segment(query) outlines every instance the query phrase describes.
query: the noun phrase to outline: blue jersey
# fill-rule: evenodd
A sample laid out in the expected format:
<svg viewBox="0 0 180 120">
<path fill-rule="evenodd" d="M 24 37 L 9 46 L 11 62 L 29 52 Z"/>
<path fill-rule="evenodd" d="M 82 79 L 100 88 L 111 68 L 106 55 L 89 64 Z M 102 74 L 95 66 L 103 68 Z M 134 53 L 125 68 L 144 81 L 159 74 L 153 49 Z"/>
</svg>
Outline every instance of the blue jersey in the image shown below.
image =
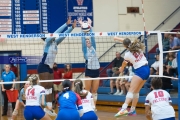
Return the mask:
<svg viewBox="0 0 180 120">
<path fill-rule="evenodd" d="M 71 109 L 82 110 L 83 109 L 81 99 L 79 95 L 72 91 L 68 91 L 64 93 L 61 94 L 63 95 L 60 95 L 58 102 L 60 105 L 60 110 L 63 109 Z"/>
<path fill-rule="evenodd" d="M 65 38 L 66 37 L 59 37 L 57 38 L 51 37 L 47 38 L 46 37 L 44 48 L 44 52 L 43 57 L 41 63 L 49 65 L 50 68 L 53 68 L 53 65 L 56 57 L 57 51 L 57 45 L 61 43 Z M 54 32 L 55 33 L 61 33 L 67 26 L 66 22 L 64 25 L 63 25 Z M 74 28 L 70 27 L 63 33 L 70 33 L 73 29 Z"/>
</svg>

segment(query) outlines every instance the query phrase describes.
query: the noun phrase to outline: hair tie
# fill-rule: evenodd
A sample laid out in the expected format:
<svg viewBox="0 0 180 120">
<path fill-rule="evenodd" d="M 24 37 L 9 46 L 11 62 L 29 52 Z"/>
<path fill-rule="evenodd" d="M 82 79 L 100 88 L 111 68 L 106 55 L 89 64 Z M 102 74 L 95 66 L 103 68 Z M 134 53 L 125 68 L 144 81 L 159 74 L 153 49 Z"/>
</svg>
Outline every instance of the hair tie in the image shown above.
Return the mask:
<svg viewBox="0 0 180 120">
<path fill-rule="evenodd" d="M 75 87 L 77 84 L 80 84 L 80 82 L 76 82 L 78 83 L 75 83 Z"/>
<path fill-rule="evenodd" d="M 68 90 L 69 88 L 70 87 L 65 87 L 64 90 Z"/>
</svg>

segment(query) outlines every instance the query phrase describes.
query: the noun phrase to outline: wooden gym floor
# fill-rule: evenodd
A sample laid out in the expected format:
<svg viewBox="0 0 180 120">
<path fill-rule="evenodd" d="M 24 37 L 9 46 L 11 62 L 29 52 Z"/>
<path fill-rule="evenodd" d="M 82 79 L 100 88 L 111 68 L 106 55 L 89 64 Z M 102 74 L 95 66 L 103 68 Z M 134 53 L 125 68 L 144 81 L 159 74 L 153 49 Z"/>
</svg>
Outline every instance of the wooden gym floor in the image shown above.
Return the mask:
<svg viewBox="0 0 180 120">
<path fill-rule="evenodd" d="M 118 107 L 112 106 L 102 106 L 98 105 L 97 108 L 98 112 L 97 110 L 97 114 L 100 119 L 101 120 L 133 120 L 131 119 L 136 120 L 146 120 L 144 113 L 144 109 L 142 108 L 138 108 L 136 111 L 138 115 L 134 117 L 130 116 L 125 116 L 117 118 L 114 117 L 114 116 L 118 111 Z M 6 117 L 2 117 L 1 115 L 0 120 L 10 120 L 12 112 L 11 106 L 9 106 L 8 109 L 8 115 Z M 16 120 L 25 120 L 23 116 L 23 109 L 21 109 L 20 108 L 19 113 Z M 55 118 L 52 118 L 52 120 L 55 120 Z M 56 108 L 56 112 L 57 114 L 57 110 Z M 176 111 L 176 115 L 177 117 L 177 113 Z M 177 118 L 176 120 L 178 120 Z M 2 112 L 1 113 L 2 115 Z"/>
</svg>

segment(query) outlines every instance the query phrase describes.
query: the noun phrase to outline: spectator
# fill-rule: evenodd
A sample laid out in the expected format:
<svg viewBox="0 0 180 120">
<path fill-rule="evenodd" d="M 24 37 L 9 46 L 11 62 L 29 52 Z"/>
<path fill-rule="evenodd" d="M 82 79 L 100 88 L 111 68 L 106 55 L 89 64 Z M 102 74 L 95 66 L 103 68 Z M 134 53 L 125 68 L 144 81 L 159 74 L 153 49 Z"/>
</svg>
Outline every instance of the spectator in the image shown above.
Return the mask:
<svg viewBox="0 0 180 120">
<path fill-rule="evenodd" d="M 57 79 L 62 79 L 62 72 L 58 69 L 57 64 L 58 63 L 54 63 L 53 66 L 53 73 L 55 81 Z M 62 90 L 60 83 L 62 82 L 53 82 L 53 84 L 55 95 Z"/>
<path fill-rule="evenodd" d="M 14 84 L 2 84 L 2 93 L 4 97 L 4 103 L 3 112 L 2 116 L 6 116 L 7 115 L 8 105 L 8 100 L 6 92 L 6 90 L 10 90 L 13 91 L 14 89 L 14 85 L 16 84 L 12 83 Z M 10 65 L 6 64 L 5 66 L 5 70 L 6 71 L 2 72 L 2 77 L 1 75 L 2 79 L 1 77 L 2 82 L 15 82 L 15 73 L 14 75 L 13 71 L 10 70 Z M 12 112 L 15 108 L 15 102 L 12 102 Z"/>
<path fill-rule="evenodd" d="M 156 61 L 151 65 L 150 72 L 151 75 L 156 74 L 157 71 L 159 67 L 159 55 L 158 54 L 154 57 L 156 57 Z"/>
<path fill-rule="evenodd" d="M 108 77 L 115 77 L 119 76 L 119 69 L 118 71 L 119 67 L 123 64 L 122 63 L 124 60 L 121 56 L 119 52 L 116 52 L 116 57 L 113 61 L 112 69 L 107 69 L 107 72 L 106 70 Z M 111 91 L 109 94 L 113 94 L 113 90 L 115 83 L 115 79 L 111 79 L 110 81 L 110 85 Z"/>
<path fill-rule="evenodd" d="M 169 38 L 169 34 L 167 33 L 164 34 L 164 39 L 162 40 L 163 50 L 164 51 L 168 51 L 170 46 L 169 42 L 170 44 Z M 159 48 L 157 48 L 156 51 L 159 55 Z"/>
<path fill-rule="evenodd" d="M 162 89 L 164 90 L 168 89 L 172 89 L 173 87 L 171 80 L 171 78 L 162 77 L 162 84 L 163 82 Z M 165 76 L 169 76 L 169 74 L 168 74 L 166 66 L 163 66 L 163 75 Z"/>
<path fill-rule="evenodd" d="M 175 38 L 174 36 L 174 47 L 173 45 L 172 50 L 176 50 L 180 49 L 180 34 L 177 34 Z M 179 32 L 180 32 L 180 31 L 179 30 Z"/>
<path fill-rule="evenodd" d="M 168 65 L 170 55 L 171 57 L 172 55 L 175 59 L 175 53 L 173 52 L 169 52 L 166 56 L 164 65 Z"/>
<path fill-rule="evenodd" d="M 129 62 L 128 64 L 128 74 L 129 76 L 133 76 L 134 75 L 133 68 L 130 64 Z M 128 80 L 125 84 L 126 91 L 128 91 L 130 86 L 131 80 L 133 78 L 128 78 Z"/>
<path fill-rule="evenodd" d="M 18 76 L 18 69 L 15 65 L 14 67 L 14 64 L 11 64 L 11 72 L 12 70 L 17 78 Z"/>
<path fill-rule="evenodd" d="M 169 35 L 170 45 L 170 49 L 173 49 L 175 45 L 174 37 L 175 36 L 171 34 Z"/>
<path fill-rule="evenodd" d="M 177 64 L 177 60 L 174 56 L 170 56 L 169 59 L 168 65 L 166 66 L 167 68 L 167 72 L 168 70 L 169 75 L 173 77 L 175 73 L 177 75 L 178 75 Z"/>
<path fill-rule="evenodd" d="M 66 79 L 72 79 L 73 73 L 72 72 L 71 65 L 70 64 L 66 64 L 65 67 L 64 75 L 63 78 Z"/>
</svg>

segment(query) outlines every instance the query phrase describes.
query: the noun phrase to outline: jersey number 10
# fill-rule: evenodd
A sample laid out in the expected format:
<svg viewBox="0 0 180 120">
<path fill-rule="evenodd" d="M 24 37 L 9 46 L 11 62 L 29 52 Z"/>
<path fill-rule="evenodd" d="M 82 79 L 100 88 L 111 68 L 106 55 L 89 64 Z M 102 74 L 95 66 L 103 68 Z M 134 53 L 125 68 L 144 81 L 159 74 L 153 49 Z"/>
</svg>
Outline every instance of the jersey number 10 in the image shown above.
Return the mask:
<svg viewBox="0 0 180 120">
<path fill-rule="evenodd" d="M 157 91 L 159 92 L 154 92 L 155 98 L 162 97 L 164 97 L 164 95 L 163 91 Z"/>
</svg>

